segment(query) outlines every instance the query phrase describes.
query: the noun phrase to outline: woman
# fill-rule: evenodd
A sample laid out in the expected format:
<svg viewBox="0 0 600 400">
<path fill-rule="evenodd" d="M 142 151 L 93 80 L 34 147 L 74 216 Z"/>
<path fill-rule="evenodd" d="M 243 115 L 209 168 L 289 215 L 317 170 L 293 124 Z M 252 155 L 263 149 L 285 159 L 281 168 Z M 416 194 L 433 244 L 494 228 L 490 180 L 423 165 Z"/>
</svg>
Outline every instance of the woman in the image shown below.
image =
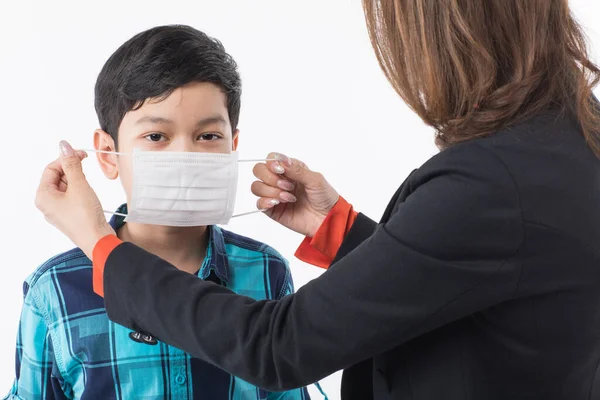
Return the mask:
<svg viewBox="0 0 600 400">
<path fill-rule="evenodd" d="M 256 166 L 254 190 L 262 209 L 283 192 L 278 185 L 282 175 L 295 183 L 296 203 L 281 203 L 267 212 L 273 219 L 308 236 L 299 254 L 319 265 L 334 264 L 329 271 L 280 301 L 256 302 L 215 284 L 196 279 L 130 243 L 120 243 L 105 222 L 100 203 L 83 176 L 79 159 L 68 145 L 63 146 L 64 156 L 49 166 L 40 185 L 36 203 L 48 219 L 94 259 L 95 291 L 104 295 L 109 318 L 128 327 L 151 334 L 252 383 L 275 391 L 306 385 L 345 367 L 342 399 L 600 399 L 600 178 L 599 111 L 591 90 L 600 77 L 600 72 L 588 59 L 581 30 L 570 15 L 567 0 L 442 0 L 363 0 L 367 24 L 380 65 L 396 91 L 437 133 L 437 143 L 442 151 L 414 172 L 396 192 L 379 225 L 354 211 L 321 177 L 294 159 Z"/>
</svg>

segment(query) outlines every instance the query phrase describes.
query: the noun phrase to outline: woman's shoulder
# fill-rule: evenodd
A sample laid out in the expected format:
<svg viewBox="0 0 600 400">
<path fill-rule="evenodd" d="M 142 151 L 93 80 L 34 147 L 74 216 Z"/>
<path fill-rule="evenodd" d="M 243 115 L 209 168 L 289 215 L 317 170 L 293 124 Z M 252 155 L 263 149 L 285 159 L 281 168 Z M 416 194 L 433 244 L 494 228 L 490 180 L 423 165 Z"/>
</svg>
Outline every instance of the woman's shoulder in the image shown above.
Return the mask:
<svg viewBox="0 0 600 400">
<path fill-rule="evenodd" d="M 567 174 L 570 169 L 574 170 L 598 165 L 598 158 L 587 144 L 575 119 L 564 113 L 552 110 L 538 114 L 526 120 L 489 135 L 454 145 L 444 150 L 426 162 L 419 170 L 426 173 L 455 168 L 468 163 L 472 168 L 481 169 L 485 168 L 484 174 L 501 174 L 508 171 L 515 176 L 526 174 L 542 169 L 550 171 L 553 176 L 559 171 L 551 171 L 559 165 L 563 173 Z"/>
<path fill-rule="evenodd" d="M 435 180 L 451 180 L 458 185 L 464 184 L 473 185 L 481 184 L 486 185 L 512 185 L 512 181 L 510 171 L 504 157 L 492 146 L 484 140 L 476 139 L 454 145 L 442 151 L 428 160 L 410 175 L 408 181 L 410 188 L 414 189 Z"/>
<path fill-rule="evenodd" d="M 487 214 L 495 206 L 518 210 L 523 222 L 539 225 L 583 239 L 588 238 L 600 239 L 600 207 L 600 160 L 586 142 L 576 122 L 567 116 L 559 113 L 543 113 L 529 120 L 483 138 L 455 145 L 441 152 L 421 166 L 409 179 L 409 194 L 419 192 L 436 194 L 440 202 L 449 197 L 470 197 L 468 209 L 473 214 Z"/>
</svg>

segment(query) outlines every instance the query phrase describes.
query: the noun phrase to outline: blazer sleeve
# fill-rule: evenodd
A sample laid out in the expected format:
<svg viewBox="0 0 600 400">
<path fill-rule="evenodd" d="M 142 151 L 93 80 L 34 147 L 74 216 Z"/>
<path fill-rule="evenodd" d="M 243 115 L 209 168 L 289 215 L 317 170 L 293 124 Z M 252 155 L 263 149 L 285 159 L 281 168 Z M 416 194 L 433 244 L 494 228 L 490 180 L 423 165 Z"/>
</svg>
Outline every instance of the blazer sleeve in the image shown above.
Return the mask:
<svg viewBox="0 0 600 400">
<path fill-rule="evenodd" d="M 524 234 L 517 189 L 505 166 L 491 151 L 472 143 L 448 149 L 411 181 L 411 194 L 394 208 L 387 223 L 378 225 L 374 232 L 346 254 L 328 271 L 281 300 L 259 301 L 235 294 L 221 286 L 200 280 L 177 269 L 165 261 L 129 243 L 120 244 L 108 255 L 104 275 L 104 290 L 107 313 L 112 320 L 127 327 L 146 331 L 169 343 L 251 383 L 272 391 L 280 391 L 307 385 L 334 372 L 391 349 L 425 333 L 511 298 L 517 287 L 520 270 L 517 254 L 524 240 Z"/>
</svg>

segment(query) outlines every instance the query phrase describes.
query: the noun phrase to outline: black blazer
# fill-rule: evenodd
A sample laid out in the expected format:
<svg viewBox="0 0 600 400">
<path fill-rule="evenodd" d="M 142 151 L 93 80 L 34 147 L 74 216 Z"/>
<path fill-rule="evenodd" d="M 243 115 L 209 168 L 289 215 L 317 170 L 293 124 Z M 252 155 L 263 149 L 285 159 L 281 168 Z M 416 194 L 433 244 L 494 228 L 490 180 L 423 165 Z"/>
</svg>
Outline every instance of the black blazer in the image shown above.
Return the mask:
<svg viewBox="0 0 600 400">
<path fill-rule="evenodd" d="M 483 400 L 506 399 L 600 399 L 600 161 L 587 146 L 575 121 L 551 111 L 491 136 L 456 145 L 433 157 L 410 176 L 398 191 L 378 225 L 361 215 L 348 235 L 332 268 L 280 301 L 256 301 L 187 274 L 130 243 L 120 244 L 108 258 L 105 271 L 105 301 L 109 317 L 116 322 L 151 334 L 256 385 L 275 391 L 306 385 L 346 367 L 341 398 L 361 400 L 407 399 L 422 400 L 463 399 Z"/>
</svg>

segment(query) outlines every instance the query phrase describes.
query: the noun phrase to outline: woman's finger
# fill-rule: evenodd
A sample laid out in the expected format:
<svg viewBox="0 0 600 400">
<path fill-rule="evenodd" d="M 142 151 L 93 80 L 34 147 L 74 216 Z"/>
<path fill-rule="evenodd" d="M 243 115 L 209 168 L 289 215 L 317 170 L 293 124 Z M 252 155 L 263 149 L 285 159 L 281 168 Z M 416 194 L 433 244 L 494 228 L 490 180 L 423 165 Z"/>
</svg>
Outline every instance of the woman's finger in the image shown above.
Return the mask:
<svg viewBox="0 0 600 400">
<path fill-rule="evenodd" d="M 291 159 L 284 155 L 283 154 L 274 152 L 275 153 L 271 153 L 266 157 L 271 161 L 267 161 L 267 166 L 269 170 L 278 175 L 284 174 L 286 168 L 291 167 L 292 163 Z"/>
<path fill-rule="evenodd" d="M 83 172 L 82 165 L 82 153 L 75 151 L 69 143 L 63 140 L 59 144 L 61 154 L 60 159 L 63 172 L 72 188 L 88 188 L 89 185 Z M 83 154 L 87 154 L 84 151 Z"/>
<path fill-rule="evenodd" d="M 251 187 L 251 190 L 253 194 L 259 197 L 278 199 L 282 202 L 287 203 L 292 203 L 297 201 L 297 198 L 293 194 L 283 190 L 269 186 L 263 182 L 259 181 L 254 181 Z"/>
<path fill-rule="evenodd" d="M 281 191 L 281 189 L 268 185 L 261 181 L 254 181 L 251 186 L 251 191 L 255 196 L 260 197 L 274 198 L 278 198 Z"/>
<path fill-rule="evenodd" d="M 68 184 L 63 180 L 61 180 L 58 185 L 58 190 L 63 193 L 67 191 L 68 187 Z"/>
<path fill-rule="evenodd" d="M 38 190 L 56 190 L 61 180 L 64 176 L 64 172 L 59 158 L 46 166 L 42 174 Z"/>
<path fill-rule="evenodd" d="M 253 171 L 255 177 L 264 182 L 268 185 L 272 187 L 276 187 L 280 189 L 288 191 L 292 191 L 295 189 L 295 185 L 292 182 L 280 175 L 278 175 L 269 170 L 267 165 L 263 163 L 259 163 L 254 166 Z"/>
<path fill-rule="evenodd" d="M 276 187 L 279 176 L 268 169 L 267 165 L 264 163 L 259 163 L 254 166 L 253 171 L 254 176 L 258 179 L 262 181 L 271 186 Z"/>
<path fill-rule="evenodd" d="M 257 209 L 270 211 L 271 210 L 276 206 L 280 204 L 281 204 L 280 200 L 272 198 L 264 198 L 264 197 L 257 200 Z"/>
<path fill-rule="evenodd" d="M 62 165 L 60 158 L 59 158 L 47 165 L 44 171 L 43 171 L 39 186 L 39 189 L 48 190 L 57 190 L 64 192 L 68 184 Z M 76 152 L 81 161 L 88 156 L 86 152 L 82 150 L 79 150 Z"/>
</svg>

